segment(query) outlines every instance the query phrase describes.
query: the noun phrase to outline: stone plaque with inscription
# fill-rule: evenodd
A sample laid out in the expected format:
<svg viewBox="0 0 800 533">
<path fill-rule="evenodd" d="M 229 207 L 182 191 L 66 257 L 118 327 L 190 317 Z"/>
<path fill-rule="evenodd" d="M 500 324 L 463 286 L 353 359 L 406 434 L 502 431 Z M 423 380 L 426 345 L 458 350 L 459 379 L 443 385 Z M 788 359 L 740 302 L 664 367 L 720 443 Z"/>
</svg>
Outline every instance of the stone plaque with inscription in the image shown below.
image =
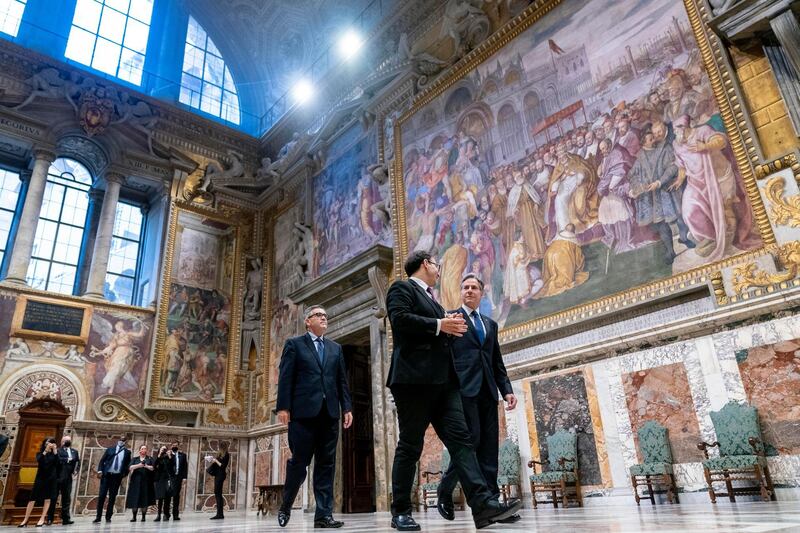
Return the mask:
<svg viewBox="0 0 800 533">
<path fill-rule="evenodd" d="M 28 337 L 73 344 L 85 344 L 89 331 L 92 309 L 91 305 L 29 296 L 20 296 L 16 307 L 10 335 L 20 337 Z"/>
</svg>

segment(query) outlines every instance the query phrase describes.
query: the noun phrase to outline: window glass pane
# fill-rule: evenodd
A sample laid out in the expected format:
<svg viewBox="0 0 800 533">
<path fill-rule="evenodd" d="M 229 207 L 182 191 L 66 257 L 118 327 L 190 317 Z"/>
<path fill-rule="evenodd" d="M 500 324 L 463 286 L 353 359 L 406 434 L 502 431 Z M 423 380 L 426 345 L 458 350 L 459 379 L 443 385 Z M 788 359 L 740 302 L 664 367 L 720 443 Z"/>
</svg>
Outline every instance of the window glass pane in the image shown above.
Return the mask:
<svg viewBox="0 0 800 533">
<path fill-rule="evenodd" d="M 70 224 L 81 227 L 85 225 L 86 214 L 88 207 L 88 194 L 80 190 L 70 188 L 66 190 L 64 197 L 64 206 L 61 217 L 61 221 Z"/>
<path fill-rule="evenodd" d="M 207 33 L 203 29 L 194 18 L 190 16 L 187 31 L 187 43 L 205 50 Z"/>
<path fill-rule="evenodd" d="M 86 65 L 90 64 L 96 38 L 96 35 L 79 28 L 77 26 L 73 26 L 70 33 L 65 53 L 66 57 L 74 60 Z"/>
<path fill-rule="evenodd" d="M 15 37 L 18 32 L 22 16 L 25 8 L 26 0 L 0 0 L 0 31 Z"/>
<path fill-rule="evenodd" d="M 184 55 L 184 62 L 183 71 L 199 78 L 202 77 L 203 73 L 204 51 L 191 45 L 187 44 Z"/>
<path fill-rule="evenodd" d="M 146 24 L 150 24 L 153 6 L 153 0 L 132 0 L 130 5 L 129 16 L 134 18 Z"/>
<path fill-rule="evenodd" d="M 77 265 L 80 254 L 80 249 L 83 233 L 83 229 L 64 225 L 59 226 L 56 241 L 58 245 L 54 247 L 53 254 L 53 260 L 73 265 Z"/>
<path fill-rule="evenodd" d="M 14 217 L 14 213 L 11 211 L 0 210 L 0 250 L 4 250 L 7 248 L 7 244 L 9 233 Z"/>
<path fill-rule="evenodd" d="M 70 174 L 69 178 L 81 183 L 83 183 L 91 185 L 93 181 L 91 175 L 86 167 L 78 161 L 71 159 L 62 158 L 58 159 L 52 164 L 48 173 L 52 175 L 58 175 L 65 172 Z"/>
<path fill-rule="evenodd" d="M 99 24 L 102 5 L 95 0 L 77 0 L 73 22 L 74 25 L 96 34 Z"/>
<path fill-rule="evenodd" d="M 52 263 L 50 269 L 49 280 L 47 286 L 47 290 L 64 294 L 73 294 L 74 283 L 76 271 L 76 267 L 67 265 L 62 265 L 58 263 Z"/>
<path fill-rule="evenodd" d="M 222 118 L 231 122 L 238 124 L 240 123 L 240 118 L 238 98 L 233 94 L 224 90 L 222 108 Z"/>
<path fill-rule="evenodd" d="M 139 207 L 120 202 L 118 203 L 113 232 L 115 236 L 123 237 L 128 239 L 139 240 L 142 218 L 142 214 Z"/>
<path fill-rule="evenodd" d="M 104 296 L 110 301 L 132 305 L 132 300 L 134 283 L 134 279 L 126 276 L 120 276 L 116 274 L 107 274 L 104 290 Z"/>
<path fill-rule="evenodd" d="M 129 0 L 105 0 L 106 5 L 125 14 L 128 12 L 129 4 Z"/>
<path fill-rule="evenodd" d="M 128 20 L 123 46 L 141 54 L 145 54 L 148 38 L 149 27 L 142 23 L 132 19 Z"/>
<path fill-rule="evenodd" d="M 217 86 L 204 82 L 200 109 L 206 112 L 218 116 L 220 115 L 221 93 L 221 89 Z"/>
<path fill-rule="evenodd" d="M 228 68 L 226 66 L 223 73 L 225 73 L 224 80 L 224 89 L 234 94 L 237 94 L 236 88 L 231 74 Z"/>
<path fill-rule="evenodd" d="M 140 84 L 143 72 L 143 68 L 145 56 L 136 52 L 123 48 L 121 58 L 119 72 L 119 77 L 132 83 Z"/>
<path fill-rule="evenodd" d="M 219 57 L 222 55 L 217 48 L 214 43 L 211 39 L 208 39 L 207 44 L 206 50 L 210 53 L 215 55 Z"/>
<path fill-rule="evenodd" d="M 109 256 L 108 272 L 112 272 L 134 276 L 135 273 L 139 246 L 139 242 L 125 240 L 117 237 L 113 237 L 111 249 Z"/>
<path fill-rule="evenodd" d="M 61 212 L 61 206 L 66 188 L 62 185 L 58 185 L 48 182 L 46 185 L 44 193 L 42 207 L 40 211 L 40 217 L 52 220 L 58 220 Z"/>
<path fill-rule="evenodd" d="M 104 39 L 99 38 L 96 45 L 94 55 L 91 66 L 96 69 L 109 74 L 116 75 L 117 69 L 119 62 L 121 47 L 118 45 Z"/>
<path fill-rule="evenodd" d="M 46 289 L 48 275 L 50 263 L 47 261 L 33 259 L 29 265 L 28 272 L 26 278 L 27 283 L 33 288 L 42 290 Z"/>
<path fill-rule="evenodd" d="M 0 209 L 8 209 L 15 210 L 21 186 L 21 182 L 19 178 L 19 174 L 0 169 Z"/>
<path fill-rule="evenodd" d="M 102 15 L 99 27 L 98 35 L 121 45 L 125 29 L 126 16 L 124 14 L 107 7 L 102 10 Z"/>
<path fill-rule="evenodd" d="M 33 257 L 49 260 L 52 258 L 53 249 L 58 228 L 58 223 L 39 219 L 34 239 L 32 254 Z"/>
<path fill-rule="evenodd" d="M 212 83 L 221 87 L 223 83 L 223 74 L 225 66 L 223 60 L 217 56 L 207 55 L 206 58 L 203 77 L 205 81 Z"/>
</svg>

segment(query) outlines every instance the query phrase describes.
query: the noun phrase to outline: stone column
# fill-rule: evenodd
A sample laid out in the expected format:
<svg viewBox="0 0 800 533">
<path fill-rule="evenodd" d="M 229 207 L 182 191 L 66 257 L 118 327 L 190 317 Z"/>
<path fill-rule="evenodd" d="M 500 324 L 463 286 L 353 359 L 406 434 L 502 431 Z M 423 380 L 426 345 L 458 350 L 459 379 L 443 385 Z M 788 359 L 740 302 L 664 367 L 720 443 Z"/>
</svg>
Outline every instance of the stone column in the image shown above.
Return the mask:
<svg viewBox="0 0 800 533">
<path fill-rule="evenodd" d="M 83 240 L 81 247 L 79 262 L 77 268 L 77 293 L 82 294 L 86 291 L 93 249 L 99 223 L 103 200 L 106 191 L 93 187 L 88 192 L 89 201 Z"/>
<path fill-rule="evenodd" d="M 27 285 L 26 278 L 31 256 L 36 230 L 38 224 L 47 178 L 47 173 L 51 164 L 56 158 L 56 154 L 49 149 L 34 149 L 34 163 L 33 168 L 28 186 L 9 264 L 8 274 L 4 281 L 5 283 L 19 285 Z"/>
<path fill-rule="evenodd" d="M 121 185 L 125 177 L 116 173 L 110 172 L 105 175 L 106 187 L 94 244 L 85 297 L 96 299 L 105 299 L 103 290 L 106 276 L 117 204 Z"/>
</svg>

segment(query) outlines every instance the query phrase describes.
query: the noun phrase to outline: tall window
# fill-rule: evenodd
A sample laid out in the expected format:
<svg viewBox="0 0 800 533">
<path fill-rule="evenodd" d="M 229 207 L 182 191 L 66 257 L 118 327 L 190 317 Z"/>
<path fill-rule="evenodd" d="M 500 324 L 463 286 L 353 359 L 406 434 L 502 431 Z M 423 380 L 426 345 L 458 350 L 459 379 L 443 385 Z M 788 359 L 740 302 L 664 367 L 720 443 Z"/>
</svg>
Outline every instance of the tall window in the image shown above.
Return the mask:
<svg viewBox="0 0 800 533">
<path fill-rule="evenodd" d="M 178 101 L 230 122 L 240 125 L 240 114 L 239 101 L 235 84 L 230 72 L 216 46 L 196 20 L 190 16 L 189 20 L 182 72 L 181 88 Z"/>
<path fill-rule="evenodd" d="M 153 0 L 78 0 L 66 49 L 65 56 L 78 62 L 137 85 L 141 83 L 153 5 Z"/>
<path fill-rule="evenodd" d="M 9 233 L 14 217 L 21 185 L 19 178 L 19 174 L 0 169 L 0 263 L 1 265 L 7 250 Z"/>
<path fill-rule="evenodd" d="M 134 291 L 136 284 L 137 264 L 139 255 L 143 220 L 143 216 L 140 207 L 126 203 L 120 202 L 117 205 L 104 291 L 105 297 L 110 301 L 127 304 L 133 304 L 135 296 Z"/>
<path fill-rule="evenodd" d="M 0 0 L 0 31 L 14 37 L 17 35 L 27 0 Z"/>
<path fill-rule="evenodd" d="M 88 170 L 76 161 L 59 157 L 49 168 L 42 206 L 34 240 L 31 262 L 28 269 L 27 282 L 31 287 L 65 294 L 73 293 L 88 207 L 88 191 L 92 183 L 92 178 Z"/>
</svg>

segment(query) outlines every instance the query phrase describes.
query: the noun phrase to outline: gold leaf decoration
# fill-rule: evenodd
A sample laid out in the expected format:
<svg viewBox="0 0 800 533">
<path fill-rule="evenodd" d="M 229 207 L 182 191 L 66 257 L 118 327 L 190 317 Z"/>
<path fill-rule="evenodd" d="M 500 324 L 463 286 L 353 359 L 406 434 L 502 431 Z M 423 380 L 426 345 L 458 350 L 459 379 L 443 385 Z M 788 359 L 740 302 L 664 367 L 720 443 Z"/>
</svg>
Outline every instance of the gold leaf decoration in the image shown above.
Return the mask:
<svg viewBox="0 0 800 533">
<path fill-rule="evenodd" d="M 769 180 L 765 188 L 765 195 L 771 205 L 771 211 L 772 217 L 776 224 L 793 227 L 800 227 L 800 195 L 796 195 L 784 198 L 785 186 L 785 179 L 780 175 Z"/>
<path fill-rule="evenodd" d="M 765 287 L 794 279 L 797 275 L 800 268 L 800 242 L 796 241 L 792 241 L 780 247 L 777 252 L 777 258 L 785 271 L 774 274 L 759 270 L 754 262 L 748 263 L 734 269 L 732 281 L 734 290 L 740 294 L 745 292 L 751 288 L 760 287 Z"/>
</svg>

